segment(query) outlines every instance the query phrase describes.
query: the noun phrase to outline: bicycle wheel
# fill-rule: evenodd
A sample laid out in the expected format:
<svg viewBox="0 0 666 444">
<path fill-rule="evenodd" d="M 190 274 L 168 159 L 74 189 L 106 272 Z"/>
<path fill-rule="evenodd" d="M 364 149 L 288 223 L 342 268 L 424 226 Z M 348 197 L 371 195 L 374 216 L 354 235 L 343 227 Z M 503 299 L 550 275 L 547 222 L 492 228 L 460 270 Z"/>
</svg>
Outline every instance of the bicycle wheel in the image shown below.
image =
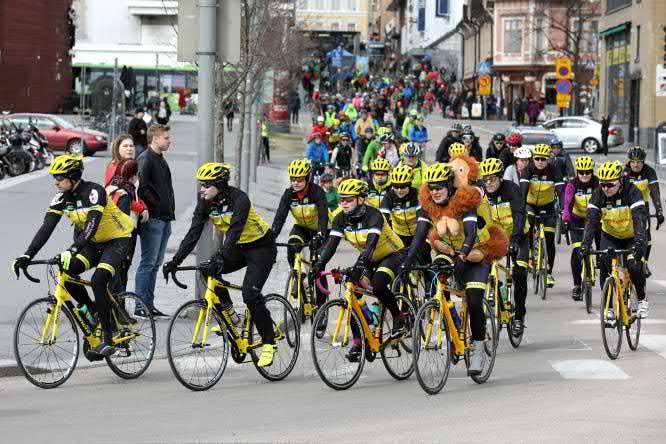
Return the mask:
<svg viewBox="0 0 666 444">
<path fill-rule="evenodd" d="M 210 311 L 209 328 L 219 326 L 224 333 L 215 333 L 209 330 L 207 340 L 203 343 L 207 305 L 204 300 L 193 300 L 185 303 L 176 311 L 169 325 L 167 335 L 167 357 L 174 376 L 183 385 L 192 391 L 202 391 L 213 387 L 221 378 L 225 370 L 229 355 L 230 347 L 226 332 L 226 325 L 219 314 L 214 310 Z"/>
<path fill-rule="evenodd" d="M 485 336 L 483 349 L 484 353 L 484 363 L 482 371 L 479 375 L 470 375 L 471 379 L 478 384 L 483 384 L 488 380 L 493 370 L 496 356 L 496 346 L 498 341 L 495 335 L 497 331 L 495 325 L 496 321 L 491 306 L 484 299 L 483 306 L 485 321 Z M 471 339 L 471 317 L 467 315 L 467 337 Z M 466 347 L 465 360 L 467 365 L 469 365 L 469 358 L 470 348 Z"/>
<path fill-rule="evenodd" d="M 540 239 L 539 244 L 540 242 L 539 254 L 540 252 L 540 261 L 539 259 L 540 266 L 538 272 L 538 293 L 542 300 L 546 300 L 547 290 L 547 250 L 544 239 Z"/>
<path fill-rule="evenodd" d="M 624 296 L 625 300 L 625 306 L 627 307 L 627 311 L 626 315 L 629 320 L 629 325 L 625 325 L 625 333 L 628 345 L 632 351 L 636 351 L 638 347 L 639 343 L 641 328 L 641 318 L 637 316 L 632 316 L 633 311 L 631 307 L 635 307 L 638 302 L 635 287 L 631 283 Z"/>
<path fill-rule="evenodd" d="M 618 300 L 616 296 L 616 284 L 615 279 L 611 277 L 606 279 L 602 291 L 602 295 L 600 309 L 600 316 L 601 330 L 604 348 L 609 358 L 615 360 L 618 356 L 621 348 L 622 336 L 622 322 L 619 314 L 615 308 Z M 608 311 L 614 309 L 615 318 L 608 320 Z"/>
<path fill-rule="evenodd" d="M 442 390 L 447 381 L 450 369 L 452 352 L 450 334 L 447 322 L 438 300 L 432 299 L 421 307 L 415 317 L 413 334 L 414 366 L 418 382 L 424 391 L 429 394 L 437 394 Z"/>
<path fill-rule="evenodd" d="M 263 377 L 271 381 L 278 381 L 283 379 L 291 373 L 298 359 L 300 347 L 300 328 L 297 322 L 297 314 L 283 297 L 277 294 L 269 294 L 264 296 L 265 305 L 271 316 L 274 332 L 275 344 L 277 348 L 274 355 L 272 365 L 265 367 L 256 367 L 260 354 L 257 348 L 250 349 L 251 356 L 257 370 Z M 250 335 L 249 340 L 251 344 L 261 339 L 258 331 L 254 322 L 252 322 L 250 328 Z M 293 325 L 293 329 L 291 334 L 286 333 Z"/>
<path fill-rule="evenodd" d="M 301 282 L 299 282 L 298 273 L 294 270 L 292 270 L 289 275 L 285 289 L 284 298 L 298 315 L 296 319 L 300 319 L 300 323 L 304 323 L 306 319 L 304 312 L 304 303 L 303 299 L 305 296 L 305 289 Z M 298 297 L 299 285 L 300 287 L 301 297 L 300 302 Z"/>
<path fill-rule="evenodd" d="M 511 302 L 509 317 L 510 321 L 506 328 L 508 338 L 513 348 L 518 348 L 522 341 L 524 333 L 524 328 L 520 335 L 515 335 L 513 332 L 513 328 L 515 320 L 515 310 L 514 287 L 512 286 L 510 290 L 509 298 L 510 304 Z"/>
<path fill-rule="evenodd" d="M 147 369 L 153 359 L 156 341 L 156 332 L 155 323 L 150 311 L 143 302 L 135 293 L 125 292 L 114 296 L 117 303 L 112 312 L 112 324 L 115 329 L 113 340 L 116 348 L 116 353 L 106 358 L 106 362 L 114 373 L 123 379 L 133 379 L 142 375 Z M 144 311 L 146 318 L 141 318 L 132 316 L 139 311 Z"/>
<path fill-rule="evenodd" d="M 562 240 L 562 221 L 561 214 L 558 213 L 558 215 L 556 218 L 555 235 L 556 233 L 556 242 L 559 246 L 560 245 Z"/>
<path fill-rule="evenodd" d="M 336 390 L 344 390 L 353 386 L 361 375 L 366 359 L 366 347 L 360 346 L 360 355 L 351 360 L 349 355 L 352 347 L 356 344 L 365 344 L 366 338 L 357 314 L 351 309 L 347 310 L 347 302 L 342 299 L 335 299 L 327 302 L 318 310 L 313 323 L 311 338 L 311 350 L 314 366 L 319 376 L 325 384 Z M 325 333 L 319 339 L 315 333 L 320 324 L 325 325 Z M 356 333 L 356 338 L 352 330 L 352 324 Z"/>
<path fill-rule="evenodd" d="M 495 319 L 497 319 L 496 326 L 496 337 L 499 341 L 499 336 L 501 332 L 502 326 L 501 317 L 502 305 L 501 298 L 501 294 L 497 295 L 495 289 L 500 287 L 496 284 L 496 280 L 490 275 L 486 288 L 486 292 L 484 298 L 489 304 L 493 309 L 495 315 Z"/>
<path fill-rule="evenodd" d="M 581 290 L 582 294 L 583 292 L 583 298 L 584 296 L 586 310 L 588 314 L 591 314 L 592 310 L 592 286 L 586 279 L 582 281 Z"/>
<path fill-rule="evenodd" d="M 396 295 L 397 303 L 400 311 L 400 315 L 406 319 L 407 334 L 400 338 L 392 340 L 390 338 L 391 332 L 393 325 L 393 319 L 389 310 L 383 306 L 380 318 L 381 340 L 380 353 L 383 362 L 386 369 L 391 376 L 398 380 L 403 380 L 409 378 L 414 370 L 414 364 L 411 334 L 412 334 L 414 318 L 415 317 L 414 308 L 410 301 L 405 297 L 400 295 Z"/>
<path fill-rule="evenodd" d="M 56 319 L 51 316 L 56 307 L 55 299 L 49 298 L 41 298 L 31 302 L 19 316 L 14 334 L 14 352 L 17 363 L 26 378 L 30 382 L 38 387 L 46 389 L 56 387 L 64 383 L 71 375 L 77 363 L 79 352 L 79 341 L 78 330 L 73 316 L 67 307 L 63 304 Z M 57 335 L 52 342 L 50 339 L 55 321 L 57 326 Z M 48 341 L 41 341 L 44 332 Z"/>
</svg>

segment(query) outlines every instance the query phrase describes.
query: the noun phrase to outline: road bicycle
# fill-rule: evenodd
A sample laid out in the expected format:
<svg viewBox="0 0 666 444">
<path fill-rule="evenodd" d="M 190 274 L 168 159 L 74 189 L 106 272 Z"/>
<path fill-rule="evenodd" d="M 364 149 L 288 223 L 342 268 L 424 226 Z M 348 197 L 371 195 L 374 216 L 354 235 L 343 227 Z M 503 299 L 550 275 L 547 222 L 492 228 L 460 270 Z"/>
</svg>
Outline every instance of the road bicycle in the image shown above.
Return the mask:
<svg viewBox="0 0 666 444">
<path fill-rule="evenodd" d="M 611 271 L 603 286 L 600 309 L 600 320 L 602 337 L 605 350 L 609 358 L 615 360 L 619 355 L 622 342 L 622 330 L 624 330 L 629 348 L 634 351 L 638 349 L 641 327 L 641 318 L 637 315 L 636 308 L 638 303 L 636 290 L 629 273 L 624 264 L 625 256 L 633 253 L 632 249 L 619 249 L 610 248 L 603 250 L 590 251 L 589 255 L 606 255 L 611 256 Z"/>
<path fill-rule="evenodd" d="M 582 258 L 581 257 L 582 262 L 581 275 L 581 285 L 580 290 L 584 300 L 587 313 L 591 315 L 592 309 L 592 293 L 597 277 L 596 272 L 597 268 L 595 255 L 589 254 Z M 577 242 L 572 244 L 572 248 L 580 248 L 582 242 Z M 584 232 L 584 228 L 575 228 L 569 227 L 569 230 Z"/>
<path fill-rule="evenodd" d="M 420 308 L 414 321 L 414 330 L 412 334 L 416 377 L 423 390 L 429 394 L 438 394 L 447 382 L 451 364 L 455 365 L 463 359 L 468 368 L 472 343 L 471 328 L 465 291 L 449 284 L 454 271 L 454 264 L 450 262 L 438 262 L 428 266 L 417 266 L 413 269 L 429 269 L 437 274 L 437 290 L 433 297 Z M 478 384 L 484 383 L 489 379 L 495 363 L 497 339 L 497 330 L 492 307 L 486 299 L 482 301 L 486 324 L 485 328 L 486 334 L 483 347 L 484 364 L 481 374 L 469 376 Z"/>
<path fill-rule="evenodd" d="M 102 342 L 103 336 L 101 323 L 96 314 L 86 310 L 91 308 L 80 304 L 76 305 L 66 287 L 69 284 L 91 287 L 91 282 L 68 274 L 60 268 L 60 257 L 51 259 L 30 261 L 29 266 L 46 265 L 50 283 L 54 284 L 47 297 L 34 300 L 23 310 L 18 319 L 14 335 L 14 353 L 19 367 L 30 383 L 45 389 L 61 386 L 71 376 L 77 364 L 80 348 L 79 334 L 82 338 L 84 356 L 90 361 L 99 361 L 105 359 L 108 366 L 115 374 L 124 379 L 138 378 L 145 372 L 153 359 L 156 341 L 156 332 L 154 320 L 150 311 L 136 294 L 128 292 L 113 295 L 107 292 L 111 310 L 112 342 L 116 352 L 105 358 L 90 351 Z M 22 272 L 30 282 L 40 283 L 39 279 L 32 277 L 25 268 Z"/>
<path fill-rule="evenodd" d="M 431 271 L 427 270 L 404 270 L 399 273 L 393 281 L 392 286 L 392 293 L 406 297 L 412 304 L 417 311 L 423 303 L 431 297 L 435 286 L 434 281 L 437 277 Z"/>
<path fill-rule="evenodd" d="M 288 376 L 295 366 L 300 348 L 300 324 L 291 305 L 278 294 L 263 295 L 266 306 L 270 313 L 275 334 L 275 344 L 277 348 L 272 365 L 265 367 L 257 366 L 261 348 L 263 344 L 247 307 L 241 325 L 235 325 L 227 311 L 223 309 L 215 292 L 216 287 L 241 292 L 242 287 L 220 278 L 207 276 L 204 298 L 192 300 L 182 305 L 173 316 L 167 331 L 167 357 L 174 376 L 183 385 L 192 391 L 203 391 L 211 388 L 219 381 L 225 371 L 230 353 L 236 363 L 252 362 L 263 377 L 271 381 L 281 380 Z M 210 262 L 203 262 L 198 266 L 188 266 L 178 267 L 171 273 L 171 277 L 176 285 L 184 290 L 188 288 L 176 278 L 176 273 L 182 271 L 202 272 L 208 269 Z M 246 360 L 248 353 L 251 360 Z M 167 280 L 169 275 L 165 274 Z"/>
<path fill-rule="evenodd" d="M 515 319 L 515 303 L 512 274 L 511 257 L 507 254 L 506 261 L 506 265 L 504 265 L 498 260 L 493 261 L 489 275 L 486 295 L 486 299 L 493 310 L 497 329 L 496 336 L 498 342 L 502 327 L 506 328 L 508 338 L 511 344 L 514 348 L 518 348 L 523 338 L 523 332 L 518 335 L 514 334 L 513 326 Z"/>
<path fill-rule="evenodd" d="M 389 310 L 379 304 L 374 305 L 378 309 L 371 320 L 366 319 L 360 301 L 374 296 L 370 286 L 352 280 L 353 268 L 342 269 L 335 269 L 330 272 L 334 278 L 335 282 L 344 286 L 344 292 L 341 298 L 329 300 L 315 314 L 311 336 L 311 352 L 316 371 L 325 384 L 336 390 L 344 390 L 353 386 L 361 376 L 366 360 L 373 362 L 378 352 L 386 369 L 393 378 L 401 381 L 410 377 L 414 370 L 410 336 L 414 312 L 412 304 L 406 297 L 397 295 L 396 298 L 401 317 L 407 322 L 408 333 L 402 337 L 392 338 L 391 333 L 394 321 Z M 350 359 L 350 349 L 357 344 L 361 345 L 360 357 Z"/>
<path fill-rule="evenodd" d="M 541 212 L 541 214 L 533 216 L 531 236 L 532 241 L 530 247 L 530 271 L 532 275 L 534 293 L 539 295 L 545 301 L 547 292 L 548 260 L 545 232 L 544 226 L 542 221 L 544 212 Z"/>
</svg>

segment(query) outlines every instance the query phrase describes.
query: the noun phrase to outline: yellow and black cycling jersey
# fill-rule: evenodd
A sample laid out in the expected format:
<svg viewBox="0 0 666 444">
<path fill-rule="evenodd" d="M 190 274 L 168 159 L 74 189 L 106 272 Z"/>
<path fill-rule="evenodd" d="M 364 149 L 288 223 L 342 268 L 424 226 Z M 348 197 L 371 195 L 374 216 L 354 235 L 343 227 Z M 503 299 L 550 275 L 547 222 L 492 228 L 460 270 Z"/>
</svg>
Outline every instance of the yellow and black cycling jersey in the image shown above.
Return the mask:
<svg viewBox="0 0 666 444">
<path fill-rule="evenodd" d="M 381 203 L 380 210 L 385 216 L 394 232 L 400 236 L 414 236 L 416 232 L 417 219 L 422 213 L 418 198 L 418 191 L 413 188 L 409 188 L 409 192 L 405 197 L 401 198 L 397 195 L 393 189 L 389 190 L 384 197 Z"/>
<path fill-rule="evenodd" d="M 636 173 L 627 165 L 624 173 L 627 179 L 635 186 L 639 189 L 646 204 L 648 205 L 651 197 L 655 208 L 661 208 L 661 202 L 659 186 L 659 181 L 655 170 L 650 165 L 644 164 L 640 173 Z"/>
<path fill-rule="evenodd" d="M 420 160 L 418 162 L 415 166 L 408 165 L 404 160 L 401 160 L 396 167 L 405 166 L 409 166 L 412 168 L 413 178 L 411 184 L 411 186 L 417 190 L 419 190 L 423 182 L 422 178 L 428 166 L 426 163 Z"/>
<path fill-rule="evenodd" d="M 272 242 L 273 236 L 266 236 L 270 231 L 270 227 L 256 211 L 252 205 L 246 193 L 234 187 L 229 187 L 224 190 L 212 201 L 207 201 L 202 198 L 199 199 L 193 215 L 191 226 L 180 245 L 174 259 L 178 263 L 182 262 L 195 247 L 207 222 L 210 220 L 216 229 L 225 234 L 222 249 L 228 250 L 237 246 L 241 248 L 264 240 Z"/>
<path fill-rule="evenodd" d="M 395 233 L 384 219 L 380 211 L 373 207 L 367 205 L 361 204 L 361 208 L 357 209 L 358 214 L 354 216 L 350 216 L 342 212 L 337 215 L 332 223 L 332 228 L 329 236 L 332 238 L 345 239 L 358 250 L 367 254 L 368 259 L 375 263 L 379 262 L 386 257 L 403 249 L 404 245 L 399 236 Z M 369 236 L 374 235 L 378 236 L 376 243 L 372 251 L 366 251 L 367 248 L 374 246 L 368 244 Z M 322 257 L 329 257 L 324 255 L 324 252 L 322 252 Z"/>
<path fill-rule="evenodd" d="M 571 212 L 576 216 L 582 219 L 587 219 L 587 209 L 593 193 L 596 187 L 597 181 L 593 176 L 589 186 L 584 186 L 576 180 L 570 182 L 574 192 L 572 201 Z"/>
<path fill-rule="evenodd" d="M 629 239 L 634 238 L 645 239 L 644 229 L 647 225 L 648 212 L 640 190 L 627 180 L 622 180 L 622 186 L 617 195 L 610 198 L 606 197 L 600 188 L 595 189 L 588 205 L 588 214 L 585 231 L 585 238 L 590 240 L 600 223 L 602 232 L 616 239 Z"/>
<path fill-rule="evenodd" d="M 526 219 L 526 213 L 525 204 L 519 187 L 514 182 L 507 180 L 502 180 L 499 188 L 494 194 L 486 193 L 486 196 L 491 220 L 494 224 L 502 227 L 507 237 L 517 239 L 529 231 L 529 223 Z"/>
<path fill-rule="evenodd" d="M 319 185 L 313 183 L 309 183 L 303 192 L 295 192 L 291 187 L 286 189 L 281 199 L 273 222 L 272 229 L 276 236 L 280 233 L 286 220 L 288 214 L 291 213 L 294 219 L 295 225 L 314 231 L 318 231 L 324 233 L 328 227 L 329 214 L 326 197 L 324 192 Z"/>
<path fill-rule="evenodd" d="M 130 237 L 134 228 L 134 224 L 130 216 L 121 211 L 112 200 L 108 198 L 105 189 L 98 184 L 81 180 L 73 191 L 57 193 L 52 200 L 41 227 L 32 242 L 26 254 L 34 256 L 48 240 L 63 215 L 67 217 L 74 226 L 75 234 L 73 250 L 81 250 L 88 242 L 103 243 L 116 239 Z"/>
<path fill-rule="evenodd" d="M 532 164 L 528 165 L 524 175 L 520 178 L 521 190 L 526 199 L 527 204 L 538 208 L 549 206 L 554 204 L 556 197 L 561 197 L 564 182 L 560 170 L 548 162 L 546 168 L 539 170 Z"/>
<path fill-rule="evenodd" d="M 372 207 L 379 209 L 382 200 L 390 188 L 390 182 L 388 179 L 384 185 L 377 185 L 373 178 L 368 181 L 368 192 L 367 196 L 366 203 Z"/>
</svg>

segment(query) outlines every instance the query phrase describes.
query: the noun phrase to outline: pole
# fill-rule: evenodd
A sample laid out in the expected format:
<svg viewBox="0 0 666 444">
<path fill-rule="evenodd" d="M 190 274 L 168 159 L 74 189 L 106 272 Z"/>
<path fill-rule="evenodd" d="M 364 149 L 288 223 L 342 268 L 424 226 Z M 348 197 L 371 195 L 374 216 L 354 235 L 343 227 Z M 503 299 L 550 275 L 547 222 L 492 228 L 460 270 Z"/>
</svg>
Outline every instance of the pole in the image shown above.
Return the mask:
<svg viewBox="0 0 666 444">
<path fill-rule="evenodd" d="M 247 86 L 246 93 L 244 99 L 244 111 L 242 117 L 245 121 L 243 134 L 239 134 L 239 137 L 243 137 L 242 152 L 240 161 L 241 167 L 241 190 L 249 194 L 250 171 L 251 133 L 250 124 L 251 126 L 251 119 L 250 102 L 249 97 L 252 93 L 250 91 L 251 87 L 249 79 L 246 80 Z"/>
<path fill-rule="evenodd" d="M 111 135 L 111 141 L 115 140 L 117 130 L 116 125 L 117 103 L 117 92 L 118 62 L 118 58 L 115 58 L 114 63 L 113 77 L 112 96 L 111 107 L 112 105 L 111 114 L 111 125 L 110 129 Z"/>
<path fill-rule="evenodd" d="M 159 97 L 160 90 L 160 86 L 159 67 L 159 53 L 155 53 L 156 59 L 155 69 L 156 83 L 156 91 Z"/>
<path fill-rule="evenodd" d="M 80 104 L 79 109 L 80 109 L 79 113 L 81 118 L 81 124 L 85 129 L 85 121 L 84 117 L 85 113 L 85 93 L 86 89 L 85 80 L 86 71 L 86 67 L 84 64 L 81 71 L 81 77 L 80 84 L 81 82 L 80 95 Z"/>
<path fill-rule="evenodd" d="M 259 98 L 261 96 L 257 95 L 254 100 L 251 107 L 251 115 L 250 124 L 251 128 L 250 145 L 250 181 L 255 184 L 257 180 L 257 170 L 258 146 L 257 141 L 258 137 L 257 118 Z"/>
<path fill-rule="evenodd" d="M 215 83 L 216 75 L 215 71 L 216 55 L 217 0 L 198 0 L 199 26 L 199 44 L 197 55 L 199 68 L 198 75 L 198 94 L 199 100 L 198 109 L 197 166 L 214 159 L 214 137 Z M 209 259 L 215 251 L 215 246 L 211 224 L 208 224 L 198 244 L 197 253 L 197 265 Z M 200 280 L 197 280 L 197 294 L 201 297 L 205 289 Z"/>
</svg>

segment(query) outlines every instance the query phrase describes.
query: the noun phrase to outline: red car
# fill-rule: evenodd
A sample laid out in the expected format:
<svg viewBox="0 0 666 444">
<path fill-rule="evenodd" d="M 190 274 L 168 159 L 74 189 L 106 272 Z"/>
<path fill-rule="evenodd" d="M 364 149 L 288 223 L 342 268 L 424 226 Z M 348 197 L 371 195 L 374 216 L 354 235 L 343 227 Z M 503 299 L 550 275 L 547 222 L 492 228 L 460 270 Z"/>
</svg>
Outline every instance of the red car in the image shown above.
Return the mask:
<svg viewBox="0 0 666 444">
<path fill-rule="evenodd" d="M 27 113 L 8 114 L 5 118 L 16 124 L 24 127 L 30 124 L 36 126 L 43 135 L 47 138 L 49 146 L 53 151 L 64 150 L 70 153 L 75 154 L 93 155 L 96 151 L 105 151 L 108 147 L 108 135 L 99 131 L 78 127 L 63 118 L 59 116 L 47 114 Z"/>
</svg>

